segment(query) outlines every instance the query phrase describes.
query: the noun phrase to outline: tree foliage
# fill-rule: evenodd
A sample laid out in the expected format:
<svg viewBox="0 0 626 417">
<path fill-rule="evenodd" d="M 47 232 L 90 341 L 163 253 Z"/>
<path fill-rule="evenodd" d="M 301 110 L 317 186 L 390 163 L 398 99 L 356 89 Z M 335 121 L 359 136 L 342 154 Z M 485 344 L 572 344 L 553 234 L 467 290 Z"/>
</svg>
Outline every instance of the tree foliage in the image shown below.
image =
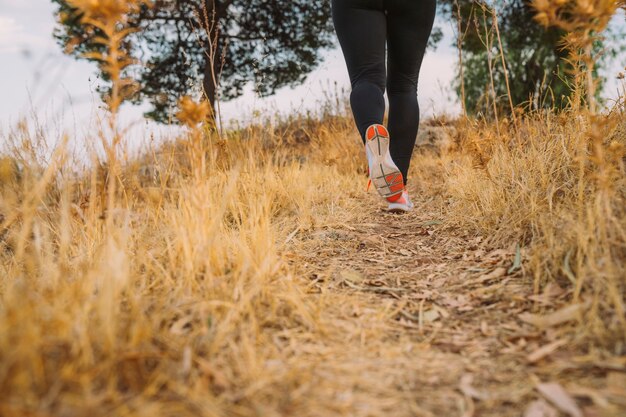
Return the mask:
<svg viewBox="0 0 626 417">
<path fill-rule="evenodd" d="M 226 100 L 240 96 L 247 84 L 252 83 L 257 93 L 263 96 L 270 95 L 283 86 L 300 84 L 320 62 L 320 50 L 334 45 L 329 0 L 156 0 L 151 7 L 143 7 L 129 18 L 129 25 L 137 30 L 128 37 L 125 45 L 130 55 L 141 61 L 142 65 L 136 66 L 130 76 L 136 80 L 139 86 L 133 100 L 139 102 L 146 100 L 154 106 L 149 116 L 160 121 L 168 121 L 179 98 L 194 93 L 200 84 L 212 105 L 218 96 Z M 80 14 L 65 0 L 52 0 L 57 6 L 58 25 L 54 36 L 69 55 L 85 59 L 92 52 L 101 48 L 97 41 L 98 31 L 80 24 Z"/>
<path fill-rule="evenodd" d="M 494 23 L 494 5 L 497 12 L 497 20 L 504 59 L 508 73 L 511 100 L 514 106 L 525 106 L 532 102 L 533 106 L 562 108 L 567 104 L 567 100 L 571 93 L 571 78 L 566 60 L 567 52 L 561 46 L 563 31 L 554 28 L 546 29 L 533 21 L 534 11 L 525 0 L 498 0 L 488 3 L 471 0 L 441 0 L 443 13 L 449 17 L 456 20 L 460 14 L 460 30 L 462 38 L 463 65 L 466 108 L 470 114 L 482 113 L 489 114 L 493 112 L 493 100 L 495 95 L 496 110 L 507 113 L 510 109 L 505 73 Z M 459 78 L 457 85 L 460 94 L 461 86 Z"/>
</svg>

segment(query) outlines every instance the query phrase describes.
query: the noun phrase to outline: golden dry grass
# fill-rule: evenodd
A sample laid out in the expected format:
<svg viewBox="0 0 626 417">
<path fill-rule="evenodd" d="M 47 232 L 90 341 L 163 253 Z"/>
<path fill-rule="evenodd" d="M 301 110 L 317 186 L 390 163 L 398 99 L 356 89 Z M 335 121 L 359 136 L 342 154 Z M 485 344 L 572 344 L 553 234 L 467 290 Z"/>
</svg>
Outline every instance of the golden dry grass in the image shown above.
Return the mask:
<svg viewBox="0 0 626 417">
<path fill-rule="evenodd" d="M 624 120 L 622 114 L 593 118 L 565 113 L 529 116 L 516 131 L 501 125 L 499 139 L 493 126 L 458 121 L 458 149 L 441 155 L 426 153 L 415 156 L 412 189 L 418 208 L 416 215 L 400 217 L 381 214 L 376 197 L 364 194 L 364 162 L 349 118 L 329 118 L 320 122 L 297 118 L 274 128 L 252 127 L 220 139 L 213 133 L 198 130 L 139 159 L 121 163 L 120 193 L 113 213 L 105 213 L 107 185 L 101 168 L 72 177 L 59 151 L 58 164 L 38 165 L 23 152 L 0 163 L 3 220 L 0 262 L 0 414 L 10 416 L 86 415 L 327 416 L 438 415 L 518 415 L 537 395 L 538 381 L 559 381 L 596 415 L 620 415 L 626 405 L 615 381 L 624 370 L 624 225 Z M 544 327 L 538 320 L 572 305 L 583 306 L 564 321 Z M 518 242 L 521 246 L 521 270 L 510 270 Z M 556 355 L 540 349 L 557 341 Z M 526 356 L 533 353 L 541 358 L 528 363 Z"/>
<path fill-rule="evenodd" d="M 608 114 L 593 117 L 580 108 L 559 114 L 530 114 L 513 123 L 503 119 L 498 125 L 464 120 L 454 122 L 456 147 L 447 152 L 417 154 L 413 166 L 411 187 L 418 210 L 401 218 L 380 212 L 378 199 L 365 193 L 363 154 L 348 117 L 327 116 L 319 121 L 297 116 L 276 126 L 263 125 L 218 135 L 213 126 L 201 126 L 211 108 L 182 98 L 179 116 L 190 132 L 135 159 L 121 158 L 122 131 L 117 124 L 117 109 L 134 88 L 122 70 L 133 63 L 120 46 L 128 31 L 125 14 L 146 1 L 73 1 L 85 14 L 82 23 L 101 29 L 106 53 L 93 56 L 114 82 L 105 102 L 112 114 L 99 137 L 107 159 L 79 172 L 61 144 L 50 158 L 41 158 L 42 135 L 29 133 L 24 123 L 4 141 L 16 144 L 0 161 L 0 416 L 8 416 L 506 416 L 551 416 L 558 410 L 573 416 L 622 416 L 626 411 L 626 326 L 624 313 L 626 269 L 626 127 L 623 104 Z"/>
<path fill-rule="evenodd" d="M 453 165 L 449 173 L 449 190 L 453 198 L 452 213 L 456 217 L 465 216 L 463 222 L 493 235 L 495 239 L 512 238 L 533 248 L 531 255 L 531 269 L 535 278 L 535 290 L 539 289 L 552 279 L 564 279 L 567 284 L 574 286 L 574 299 L 578 300 L 584 288 L 594 296 L 592 320 L 586 324 L 594 329 L 595 335 L 613 343 L 624 343 L 626 332 L 624 302 L 626 267 L 624 260 L 626 256 L 626 185 L 624 171 L 626 142 L 624 113 L 616 111 L 609 116 L 588 117 L 572 112 L 537 115 L 525 120 L 517 131 L 511 127 L 500 140 L 491 126 L 470 126 L 480 131 L 479 137 L 472 134 L 462 139 L 463 149 L 474 149 L 465 157 L 483 165 L 478 168 L 470 162 Z"/>
</svg>

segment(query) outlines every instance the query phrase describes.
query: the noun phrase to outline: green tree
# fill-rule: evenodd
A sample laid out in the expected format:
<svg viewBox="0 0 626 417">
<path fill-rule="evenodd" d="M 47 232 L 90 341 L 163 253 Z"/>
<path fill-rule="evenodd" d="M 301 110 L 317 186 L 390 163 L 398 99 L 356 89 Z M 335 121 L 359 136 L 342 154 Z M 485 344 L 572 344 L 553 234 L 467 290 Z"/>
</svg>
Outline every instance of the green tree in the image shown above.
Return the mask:
<svg viewBox="0 0 626 417">
<path fill-rule="evenodd" d="M 143 62 L 129 76 L 137 82 L 138 86 L 133 102 L 149 101 L 154 108 L 147 115 L 159 121 L 167 121 L 179 98 L 192 93 L 201 80 L 207 98 L 213 106 L 217 97 L 227 100 L 240 96 L 247 84 L 252 83 L 260 96 L 270 95 L 283 86 L 300 84 L 321 61 L 319 50 L 334 45 L 329 0 L 156 0 L 151 7 L 142 7 L 140 11 L 130 17 L 130 24 L 136 31 L 128 37 L 124 46 L 129 54 Z M 89 53 L 101 50 L 102 46 L 97 42 L 98 30 L 80 24 L 80 14 L 65 0 L 51 0 L 59 6 L 56 11 L 58 24 L 54 35 L 67 54 L 83 59 L 89 59 Z"/>
<path fill-rule="evenodd" d="M 534 99 L 534 106 L 564 108 L 571 93 L 571 76 L 568 70 L 567 53 L 561 46 L 563 31 L 552 28 L 547 30 L 532 20 L 535 12 L 525 0 L 498 0 L 488 3 L 472 0 L 442 0 L 442 13 L 456 20 L 460 14 L 460 29 L 462 41 L 465 105 L 468 113 L 492 115 L 494 110 L 493 101 L 498 112 L 511 112 L 504 68 L 494 24 L 494 5 L 497 11 L 497 20 L 504 59 L 507 68 L 511 102 L 515 106 L 524 106 Z M 456 83 L 461 96 L 461 78 Z"/>
</svg>

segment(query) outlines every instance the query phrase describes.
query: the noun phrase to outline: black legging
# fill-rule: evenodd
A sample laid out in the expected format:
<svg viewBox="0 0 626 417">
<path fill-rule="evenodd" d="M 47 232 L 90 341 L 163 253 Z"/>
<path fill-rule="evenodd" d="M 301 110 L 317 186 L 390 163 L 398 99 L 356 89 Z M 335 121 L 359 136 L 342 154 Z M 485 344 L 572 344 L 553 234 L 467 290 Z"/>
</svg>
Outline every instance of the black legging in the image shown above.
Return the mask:
<svg viewBox="0 0 626 417">
<path fill-rule="evenodd" d="M 421 64 L 432 28 L 436 10 L 436 0 L 332 0 L 333 21 L 347 65 L 352 86 L 351 106 L 358 129 L 364 141 L 366 129 L 373 124 L 382 124 L 385 110 L 384 94 L 386 86 L 390 105 L 388 127 L 391 137 L 390 150 L 392 158 L 402 173 L 405 185 L 419 125 L 419 107 L 417 99 L 417 86 Z M 386 43 L 388 52 L 387 60 L 388 76 L 386 75 L 385 56 Z"/>
</svg>

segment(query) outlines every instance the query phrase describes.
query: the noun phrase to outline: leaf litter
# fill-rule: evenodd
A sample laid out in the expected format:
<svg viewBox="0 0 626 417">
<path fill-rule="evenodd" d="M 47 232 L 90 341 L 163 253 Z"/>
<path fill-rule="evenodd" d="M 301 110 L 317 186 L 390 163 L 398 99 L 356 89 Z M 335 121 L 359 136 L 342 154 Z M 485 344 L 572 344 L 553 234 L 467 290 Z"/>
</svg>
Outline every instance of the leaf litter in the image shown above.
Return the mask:
<svg viewBox="0 0 626 417">
<path fill-rule="evenodd" d="M 364 378 L 404 386 L 413 406 L 406 408 L 398 404 L 392 415 L 459 415 L 458 402 L 450 400 L 462 394 L 464 415 L 496 416 L 555 417 L 561 412 L 573 417 L 584 416 L 576 400 L 563 387 L 587 381 L 588 391 L 573 388 L 573 394 L 590 399 L 595 405 L 613 401 L 602 374 L 588 372 L 590 364 L 601 364 L 602 358 L 588 359 L 592 362 L 575 361 L 577 350 L 573 341 L 560 333 L 547 331 L 578 319 L 588 306 L 585 302 L 567 305 L 567 292 L 553 281 L 539 294 L 534 294 L 533 279 L 523 274 L 523 251 L 518 243 L 510 249 L 489 248 L 488 240 L 480 236 L 468 237 L 466 232 L 447 227 L 443 221 L 435 234 L 423 232 L 430 225 L 428 212 L 387 217 L 376 209 L 376 197 L 368 196 L 368 202 L 355 202 L 361 207 L 372 207 L 344 219 L 349 227 L 342 227 L 343 239 L 324 240 L 292 238 L 297 243 L 298 265 L 307 265 L 303 274 L 329 274 L 329 269 L 339 268 L 337 285 L 331 285 L 325 296 L 340 296 L 343 304 L 359 305 L 358 310 L 387 317 L 388 324 L 366 338 L 367 349 L 395 362 L 392 368 L 377 367 L 362 374 Z M 344 242 L 362 242 L 359 251 L 347 250 Z M 551 383 L 535 383 L 529 372 L 537 373 Z M 375 359 L 361 356 L 359 367 Z M 320 250 L 332 253 L 332 257 L 319 257 Z M 536 312 L 540 305 L 547 313 Z M 349 358 L 347 365 L 357 358 Z"/>
</svg>

